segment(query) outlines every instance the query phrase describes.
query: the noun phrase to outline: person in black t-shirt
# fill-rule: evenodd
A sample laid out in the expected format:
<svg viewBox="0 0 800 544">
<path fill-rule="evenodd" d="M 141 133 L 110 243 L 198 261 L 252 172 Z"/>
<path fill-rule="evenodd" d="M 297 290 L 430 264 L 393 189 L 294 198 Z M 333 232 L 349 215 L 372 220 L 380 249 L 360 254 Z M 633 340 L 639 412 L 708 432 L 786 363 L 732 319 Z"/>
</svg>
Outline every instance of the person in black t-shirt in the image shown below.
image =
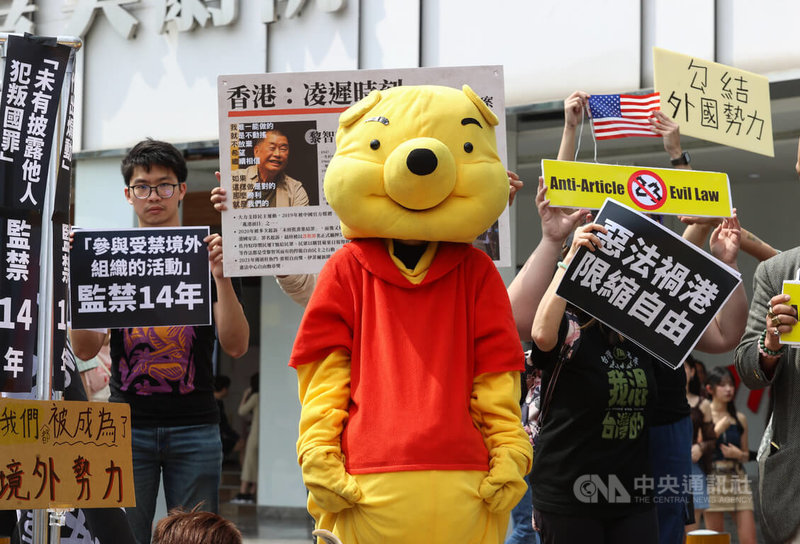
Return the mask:
<svg viewBox="0 0 800 544">
<path fill-rule="evenodd" d="M 558 267 L 537 308 L 530 333 L 534 343 L 531 359 L 544 370 L 543 391 L 547 388 L 554 373 L 562 345 L 580 339 L 578 347 L 561 369 L 541 431 L 532 474 L 533 500 L 544 542 L 658 542 L 653 495 L 656 482 L 650 471 L 648 435 L 652 411 L 656 404 L 654 363 L 650 355 L 613 331 L 596 323 L 572 309 L 555 293 L 568 262 L 581 245 L 592 251 L 603 245 L 596 233 L 607 231 L 601 224 L 589 224 L 577 228 L 568 252 Z M 734 261 L 738 250 L 738 223 L 735 218 L 723 222 L 712 238 L 712 251 L 725 262 Z M 721 321 L 716 319 L 705 332 L 698 345 L 708 350 L 725 344 L 725 337 L 720 331 Z M 732 315 L 740 301 L 734 295 L 723 310 Z M 663 381 L 659 387 L 668 390 Z"/>
<path fill-rule="evenodd" d="M 655 507 L 650 499 L 651 488 L 642 484 L 649 473 L 647 430 L 654 394 L 653 357 L 614 331 L 585 316 L 555 294 L 566 267 L 559 266 L 536 311 L 531 331 L 533 342 L 531 360 L 543 370 L 542 390 L 547 390 L 552 380 L 557 379 L 549 405 L 541 408 L 545 414 L 531 476 L 536 521 L 544 543 L 598 542 L 633 543 L 658 541 Z M 594 231 L 607 232 L 604 226 L 592 223 L 578 228 L 563 264 L 569 263 L 579 247 L 584 246 L 591 250 L 602 245 Z M 560 354 L 570 352 L 567 359 L 554 377 Z"/>
<path fill-rule="evenodd" d="M 219 415 L 213 392 L 212 354 L 215 338 L 226 353 L 237 359 L 248 350 L 249 327 L 232 280 L 224 276 L 222 261 L 222 238 L 215 233 L 203 239 L 208 246 L 211 275 L 212 324 L 208 326 L 133 327 L 111 330 L 111 402 L 127 402 L 131 408 L 133 465 L 136 507 L 127 509 L 128 520 L 139 544 L 149 544 L 159 485 L 162 478 L 168 510 L 177 507 L 192 508 L 201 503 L 201 509 L 213 512 L 217 510 L 222 454 L 218 424 Z M 121 168 L 125 184 L 124 194 L 137 216 L 139 228 L 180 226 L 179 205 L 186 193 L 187 167 L 182 153 L 169 143 L 148 139 L 137 144 L 123 160 Z M 75 355 L 85 360 L 94 356 L 102 345 L 105 331 L 73 330 L 71 337 Z"/>
<path fill-rule="evenodd" d="M 542 240 L 508 289 L 518 331 L 522 340 L 530 339 L 532 323 L 559 257 L 559 247 L 570 231 L 588 215 L 588 210 L 569 211 L 562 208 L 550 208 L 546 197 L 547 185 L 540 179 L 536 202 L 542 224 Z M 691 431 L 684 391 L 684 371 L 672 372 L 658 362 L 656 383 L 659 401 L 655 408 L 651 447 L 651 467 L 657 467 L 658 472 L 649 473 L 649 479 L 657 484 L 663 476 L 665 485 L 676 479 L 682 489 L 682 477 L 689 474 L 690 460 L 689 450 Z M 739 286 L 702 336 L 697 346 L 698 350 L 714 353 L 727 351 L 735 345 L 743 331 L 747 305 L 743 287 Z M 730 220 L 717 219 L 713 224 L 696 218 L 680 218 L 689 225 L 684 234 L 685 238 L 701 245 L 713 228 L 710 244 L 713 255 L 735 268 L 742 230 L 735 216 Z M 558 155 L 559 160 L 575 160 L 575 137 L 589 98 L 588 92 L 576 91 L 565 100 L 565 127 Z M 672 544 L 683 541 L 686 503 L 662 501 L 657 504 L 660 536 L 653 541 Z M 681 151 L 679 125 L 661 112 L 656 112 L 649 120 L 653 132 L 662 136 L 665 150 L 669 155 L 673 167 L 689 169 L 688 155 Z M 748 232 L 744 249 L 755 254 L 764 251 L 763 243 L 757 245 Z M 538 486 L 535 475 L 531 478 L 534 489 Z M 669 498 L 683 496 L 680 489 Z M 662 486 L 659 491 L 675 489 L 671 486 Z"/>
</svg>

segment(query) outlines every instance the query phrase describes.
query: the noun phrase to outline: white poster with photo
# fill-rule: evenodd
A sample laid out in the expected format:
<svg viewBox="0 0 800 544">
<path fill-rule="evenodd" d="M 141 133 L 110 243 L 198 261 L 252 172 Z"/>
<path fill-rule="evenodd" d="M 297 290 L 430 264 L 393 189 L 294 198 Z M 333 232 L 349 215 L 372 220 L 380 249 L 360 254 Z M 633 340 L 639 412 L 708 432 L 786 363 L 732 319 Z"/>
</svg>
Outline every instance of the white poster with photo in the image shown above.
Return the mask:
<svg viewBox="0 0 800 544">
<path fill-rule="evenodd" d="M 466 83 L 481 97 L 501 121 L 495 129 L 499 158 L 506 163 L 506 138 L 503 71 L 501 66 L 463 67 L 239 75 L 225 75 L 218 78 L 221 186 L 227 191 L 227 210 L 222 213 L 222 231 L 224 243 L 224 269 L 227 276 L 283 275 L 318 272 L 329 256 L 345 243 L 337 217 L 325 200 L 323 185 L 325 171 L 335 152 L 335 138 L 340 113 L 371 92 L 402 85 L 442 85 L 460 89 Z M 511 266 L 509 215 L 507 209 L 495 224 L 473 244 L 487 252 L 498 266 Z"/>
</svg>

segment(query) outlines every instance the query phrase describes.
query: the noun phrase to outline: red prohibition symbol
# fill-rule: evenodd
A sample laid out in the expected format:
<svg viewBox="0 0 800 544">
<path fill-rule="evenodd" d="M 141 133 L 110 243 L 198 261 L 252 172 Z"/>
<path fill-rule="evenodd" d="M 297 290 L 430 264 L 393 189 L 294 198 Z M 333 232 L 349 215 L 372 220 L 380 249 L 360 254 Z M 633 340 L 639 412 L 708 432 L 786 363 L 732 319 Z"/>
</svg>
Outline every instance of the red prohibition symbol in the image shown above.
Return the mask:
<svg viewBox="0 0 800 544">
<path fill-rule="evenodd" d="M 667 198 L 666 183 L 655 173 L 648 170 L 640 170 L 633 173 L 628 180 L 628 192 L 634 204 L 642 209 L 650 211 L 655 210 L 663 206 Z"/>
</svg>

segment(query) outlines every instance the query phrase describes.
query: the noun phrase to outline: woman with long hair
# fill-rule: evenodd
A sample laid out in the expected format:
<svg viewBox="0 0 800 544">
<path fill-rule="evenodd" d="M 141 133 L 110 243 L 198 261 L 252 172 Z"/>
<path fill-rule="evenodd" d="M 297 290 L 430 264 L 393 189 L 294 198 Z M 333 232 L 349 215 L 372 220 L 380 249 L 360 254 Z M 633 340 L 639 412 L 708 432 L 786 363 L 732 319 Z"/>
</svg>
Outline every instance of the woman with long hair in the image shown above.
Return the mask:
<svg viewBox="0 0 800 544">
<path fill-rule="evenodd" d="M 745 415 L 737 411 L 734 403 L 735 387 L 734 377 L 727 367 L 715 367 L 708 372 L 706 389 L 711 399 L 711 414 L 717 436 L 716 447 L 712 455 L 711 472 L 713 479 L 709 479 L 709 506 L 704 515 L 707 529 L 724 532 L 724 516 L 726 512 L 731 514 L 736 524 L 739 542 L 743 544 L 756 544 L 756 535 L 752 495 L 748 477 L 741 464 L 749 460 L 747 421 Z"/>
<path fill-rule="evenodd" d="M 699 367 L 702 363 L 690 355 L 684 362 L 684 368 L 686 376 L 686 396 L 690 409 L 690 414 L 692 425 L 692 436 L 691 457 L 692 461 L 691 488 L 694 505 L 694 523 L 686 525 L 685 530 L 688 533 L 698 528 L 704 512 L 709 506 L 707 478 L 711 468 L 711 456 L 715 447 L 716 436 L 712 419 L 710 402 L 707 398 L 699 374 Z"/>
</svg>

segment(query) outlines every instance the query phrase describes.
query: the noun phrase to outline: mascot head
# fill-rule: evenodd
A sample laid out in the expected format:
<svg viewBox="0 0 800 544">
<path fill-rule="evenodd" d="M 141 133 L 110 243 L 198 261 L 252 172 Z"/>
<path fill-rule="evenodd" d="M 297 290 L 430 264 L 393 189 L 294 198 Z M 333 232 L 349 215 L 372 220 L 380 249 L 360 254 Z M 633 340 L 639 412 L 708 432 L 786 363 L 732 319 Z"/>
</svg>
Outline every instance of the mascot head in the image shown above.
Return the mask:
<svg viewBox="0 0 800 544">
<path fill-rule="evenodd" d="M 497 153 L 494 127 L 499 123 L 497 117 L 466 84 L 462 90 L 438 86 L 405 86 L 383 91 L 374 91 L 341 114 L 336 138 L 337 148 L 325 174 L 324 189 L 327 200 L 340 219 L 343 235 L 347 238 L 379 237 L 406 240 L 445 241 L 470 243 L 496 220 L 507 204 L 509 187 L 507 175 Z"/>
</svg>

